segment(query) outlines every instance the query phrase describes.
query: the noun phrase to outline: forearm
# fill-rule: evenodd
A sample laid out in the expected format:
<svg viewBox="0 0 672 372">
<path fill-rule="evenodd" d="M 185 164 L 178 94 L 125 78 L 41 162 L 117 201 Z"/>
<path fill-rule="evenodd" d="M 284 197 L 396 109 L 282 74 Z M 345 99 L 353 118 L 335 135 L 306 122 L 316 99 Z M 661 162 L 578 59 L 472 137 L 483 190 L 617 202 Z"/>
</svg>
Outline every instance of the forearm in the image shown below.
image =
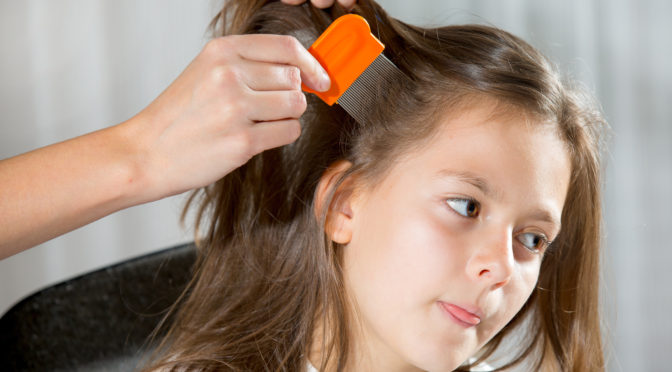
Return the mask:
<svg viewBox="0 0 672 372">
<path fill-rule="evenodd" d="M 133 118 L 121 124 L 12 158 L 0 161 L 0 259 L 16 253 L 125 208 L 212 184 L 262 151 L 291 143 L 297 139 L 301 131 L 299 118 L 306 109 L 305 95 L 301 90 L 301 80 L 314 89 L 323 91 L 329 88 L 329 77 L 319 63 L 295 38 L 278 35 L 236 35 L 212 40 L 171 85 L 145 109 Z"/>
<path fill-rule="evenodd" d="M 151 200 L 151 196 L 143 191 L 145 187 L 137 149 L 126 126 L 120 125 L 102 130 L 0 161 L 0 259 L 7 257 L 101 218 L 118 210 Z"/>
</svg>

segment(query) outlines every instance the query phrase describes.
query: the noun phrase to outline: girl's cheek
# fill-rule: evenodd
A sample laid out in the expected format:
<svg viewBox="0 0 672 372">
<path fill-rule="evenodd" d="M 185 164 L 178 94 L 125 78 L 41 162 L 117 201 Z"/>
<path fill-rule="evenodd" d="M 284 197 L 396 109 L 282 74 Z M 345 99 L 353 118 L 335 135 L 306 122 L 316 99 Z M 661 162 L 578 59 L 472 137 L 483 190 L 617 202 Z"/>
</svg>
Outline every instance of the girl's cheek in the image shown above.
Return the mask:
<svg viewBox="0 0 672 372">
<path fill-rule="evenodd" d="M 431 213 L 432 227 L 434 233 L 442 242 L 443 247 L 457 244 L 466 244 L 468 239 L 469 232 L 475 229 L 473 222 L 466 220 L 455 213 L 450 211 L 448 206 L 443 203 L 436 203 L 438 204 Z"/>
<path fill-rule="evenodd" d="M 454 216 L 450 216 L 448 211 L 443 211 L 443 215 L 439 212 L 425 215 L 418 233 L 420 237 L 418 246 L 424 253 L 426 260 L 430 262 L 429 265 L 439 265 L 443 271 L 454 265 L 459 265 L 462 258 L 460 252 L 464 250 L 465 246 L 468 242 L 466 237 L 464 224 L 460 223 Z"/>
</svg>

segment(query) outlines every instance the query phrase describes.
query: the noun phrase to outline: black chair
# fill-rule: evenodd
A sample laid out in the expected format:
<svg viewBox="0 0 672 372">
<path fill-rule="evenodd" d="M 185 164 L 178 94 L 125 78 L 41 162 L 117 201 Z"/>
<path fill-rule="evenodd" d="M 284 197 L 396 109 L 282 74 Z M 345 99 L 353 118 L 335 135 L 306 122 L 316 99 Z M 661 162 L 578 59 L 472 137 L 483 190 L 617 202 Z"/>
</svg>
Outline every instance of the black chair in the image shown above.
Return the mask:
<svg viewBox="0 0 672 372">
<path fill-rule="evenodd" d="M 44 289 L 24 299 L 15 305 L 0 318 L 0 371 L 132 371 L 147 352 L 145 342 L 168 308 L 178 297 L 191 277 L 196 256 L 194 244 L 186 244 L 136 258 L 71 279 Z"/>
</svg>

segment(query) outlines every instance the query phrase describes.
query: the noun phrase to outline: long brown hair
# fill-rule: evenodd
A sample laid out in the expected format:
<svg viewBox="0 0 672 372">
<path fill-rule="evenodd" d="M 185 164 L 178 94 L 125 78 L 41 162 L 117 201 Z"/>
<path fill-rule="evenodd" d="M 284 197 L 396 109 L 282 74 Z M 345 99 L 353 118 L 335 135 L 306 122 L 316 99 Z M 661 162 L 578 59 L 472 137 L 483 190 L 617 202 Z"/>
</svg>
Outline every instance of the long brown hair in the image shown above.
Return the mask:
<svg viewBox="0 0 672 372">
<path fill-rule="evenodd" d="M 605 370 L 598 307 L 599 264 L 601 236 L 601 180 L 600 147 L 606 125 L 589 96 L 563 82 L 548 60 L 526 42 L 498 28 L 478 25 L 457 25 L 428 29 L 408 25 L 389 16 L 373 0 L 359 0 L 353 11 L 367 19 L 374 33 L 386 46 L 385 54 L 409 77 L 409 81 L 387 91 L 372 105 L 367 123 L 357 123 L 336 105 L 331 108 L 309 94 L 307 111 L 301 118 L 302 134 L 295 143 L 264 152 L 214 184 L 193 194 L 189 204 L 199 203 L 196 225 L 207 224 L 199 249 L 194 279 L 188 286 L 166 336 L 158 347 L 150 368 L 173 368 L 177 370 L 295 371 L 304 370 L 316 324 L 328 324 L 331 337 L 323 349 L 328 351 L 320 366 L 335 365 L 339 371 L 345 367 L 349 357 L 348 309 L 341 269 L 341 247 L 328 239 L 324 231 L 326 209 L 333 197 L 333 188 L 316 217 L 315 193 L 318 182 L 329 166 L 342 159 L 353 163 L 334 189 L 353 174 L 373 185 L 398 157 L 410 152 L 435 132 L 439 118 L 469 98 L 485 96 L 556 126 L 572 160 L 572 175 L 562 217 L 562 230 L 543 259 L 537 286 L 520 312 L 482 350 L 476 363 L 489 358 L 514 331 L 524 326 L 524 337 L 510 358 L 498 367 L 504 369 L 524 362 L 534 370 L 589 371 Z M 334 19 L 346 13 L 338 4 L 324 11 L 308 5 L 289 6 L 276 1 L 238 0 L 228 1 L 211 25 L 217 35 L 256 33 L 291 34 L 309 45 Z"/>
</svg>

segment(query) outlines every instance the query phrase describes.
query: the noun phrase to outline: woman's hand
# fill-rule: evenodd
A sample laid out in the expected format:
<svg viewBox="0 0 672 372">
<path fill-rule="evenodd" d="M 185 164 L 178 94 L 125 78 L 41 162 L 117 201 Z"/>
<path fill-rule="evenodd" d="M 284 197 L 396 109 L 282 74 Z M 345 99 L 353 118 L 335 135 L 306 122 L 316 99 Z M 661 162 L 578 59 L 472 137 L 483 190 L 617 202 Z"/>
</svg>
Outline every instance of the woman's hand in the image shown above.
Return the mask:
<svg viewBox="0 0 672 372">
<path fill-rule="evenodd" d="M 334 4 L 335 0 L 310 0 L 312 4 L 316 7 L 321 8 L 326 8 L 330 7 Z M 347 9 L 351 9 L 356 4 L 357 0 L 336 0 L 340 5 Z M 303 3 L 307 0 L 282 0 L 282 2 L 287 4 L 294 5 L 298 5 Z"/>
<path fill-rule="evenodd" d="M 153 200 L 210 184 L 246 162 L 254 155 L 268 149 L 288 144 L 297 139 L 301 130 L 298 119 L 306 109 L 305 97 L 301 90 L 301 81 L 315 90 L 323 91 L 329 88 L 329 78 L 311 54 L 294 37 L 274 35 L 234 35 L 211 40 L 178 78 L 153 102 L 134 118 L 123 124 L 132 127 L 130 138 L 136 142 L 140 150 L 141 182 L 147 191 L 146 199 Z"/>
<path fill-rule="evenodd" d="M 329 81 L 321 66 L 294 37 L 274 35 L 243 35 L 219 38 L 211 41 L 172 84 L 142 112 L 123 123 L 0 161 L 0 259 L 75 229 L 119 210 L 210 184 L 246 162 L 254 155 L 264 150 L 290 143 L 298 137 L 301 130 L 298 119 L 306 108 L 305 97 L 301 90 L 301 81 L 315 90 L 328 90 Z"/>
</svg>

